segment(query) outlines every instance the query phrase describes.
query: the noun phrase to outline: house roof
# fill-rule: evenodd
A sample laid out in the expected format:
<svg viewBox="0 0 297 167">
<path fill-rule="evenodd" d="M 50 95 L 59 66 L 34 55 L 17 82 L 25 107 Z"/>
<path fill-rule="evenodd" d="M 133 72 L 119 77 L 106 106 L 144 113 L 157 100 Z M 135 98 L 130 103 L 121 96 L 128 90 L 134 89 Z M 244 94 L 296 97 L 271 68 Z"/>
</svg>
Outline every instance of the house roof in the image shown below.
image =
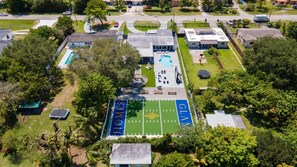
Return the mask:
<svg viewBox="0 0 297 167">
<path fill-rule="evenodd" d="M 245 128 L 244 124 L 243 123 L 241 118 L 234 115 L 228 114 L 224 114 L 226 113 L 222 110 L 214 110 L 215 114 L 205 114 L 207 122 L 208 125 L 212 127 L 223 126 L 232 127 L 241 128 Z"/>
<path fill-rule="evenodd" d="M 5 29 L 0 29 L 0 39 L 1 39 L 6 36 L 11 32 L 11 30 Z"/>
<path fill-rule="evenodd" d="M 74 33 L 69 36 L 68 42 L 93 42 L 98 39 L 103 38 L 112 38 L 116 37 L 117 31 L 115 30 L 105 30 L 95 33 L 87 34 L 89 33 Z"/>
<path fill-rule="evenodd" d="M 215 43 L 211 41 L 224 42 L 228 42 L 229 40 L 228 38 L 221 28 L 214 28 L 210 29 L 184 29 L 187 39 L 190 42 L 199 42 L 204 41 L 205 45 L 209 43 L 205 43 L 205 42 L 209 41 L 212 42 L 208 44 L 210 44 Z"/>
<path fill-rule="evenodd" d="M 279 37 L 282 38 L 283 36 L 281 32 L 277 29 L 271 28 L 253 28 L 247 29 L 241 28 L 237 30 L 237 34 L 240 33 L 241 33 L 243 37 L 246 41 L 255 40 L 262 37 L 267 36 Z"/>
<path fill-rule="evenodd" d="M 151 154 L 151 144 L 138 144 L 134 143 L 126 144 L 114 143 L 112 148 L 112 152 L 110 156 L 110 164 L 151 164 L 152 159 Z"/>
</svg>

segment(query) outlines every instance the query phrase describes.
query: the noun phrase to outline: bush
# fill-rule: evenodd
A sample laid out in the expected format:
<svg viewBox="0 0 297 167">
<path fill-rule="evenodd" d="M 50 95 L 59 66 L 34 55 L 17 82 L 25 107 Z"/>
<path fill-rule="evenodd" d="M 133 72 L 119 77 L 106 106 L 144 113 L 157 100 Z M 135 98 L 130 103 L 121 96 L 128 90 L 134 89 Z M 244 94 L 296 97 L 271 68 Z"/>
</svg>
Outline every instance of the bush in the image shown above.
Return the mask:
<svg viewBox="0 0 297 167">
<path fill-rule="evenodd" d="M 249 3 L 245 6 L 245 9 L 243 10 L 253 12 L 255 9 L 255 4 Z"/>
<path fill-rule="evenodd" d="M 216 48 L 212 47 L 208 50 L 208 53 L 211 55 L 219 53 L 218 52 L 218 50 Z"/>
</svg>

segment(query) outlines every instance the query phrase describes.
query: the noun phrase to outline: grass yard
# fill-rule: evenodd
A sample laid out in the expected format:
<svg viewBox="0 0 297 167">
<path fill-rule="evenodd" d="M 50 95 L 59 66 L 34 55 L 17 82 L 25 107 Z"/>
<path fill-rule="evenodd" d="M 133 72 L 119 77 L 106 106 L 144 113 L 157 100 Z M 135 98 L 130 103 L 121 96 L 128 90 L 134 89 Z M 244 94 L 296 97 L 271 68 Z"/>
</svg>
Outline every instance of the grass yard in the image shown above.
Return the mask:
<svg viewBox="0 0 297 167">
<path fill-rule="evenodd" d="M 126 24 L 126 22 L 123 22 L 119 29 L 119 31 L 123 31 L 124 33 L 124 35 L 126 35 L 131 32 L 127 27 Z"/>
<path fill-rule="evenodd" d="M 134 27 L 139 30 L 141 31 L 145 31 L 154 29 L 158 29 L 160 26 L 160 22 L 158 21 L 135 21 L 134 23 Z"/>
<path fill-rule="evenodd" d="M 194 10 L 194 9 L 190 7 L 188 8 L 189 7 L 184 7 L 184 9 L 182 9 L 179 7 L 173 7 L 170 12 L 161 12 L 161 9 L 158 7 L 154 7 L 156 6 L 152 7 L 152 9 L 148 9 L 144 10 L 144 13 L 150 16 L 175 16 L 173 15 L 180 16 L 197 15 L 201 15 L 201 12 L 198 10 Z"/>
<path fill-rule="evenodd" d="M 183 38 L 178 38 L 178 41 L 182 56 L 185 66 L 189 81 L 191 83 L 194 85 L 194 89 L 199 89 L 199 87 L 203 87 L 207 86 L 209 79 L 200 79 L 197 75 L 198 71 L 204 69 L 208 70 L 211 74 L 211 76 L 215 76 L 218 72 L 219 74 L 219 67 L 217 64 L 217 63 L 213 57 L 208 55 L 205 56 L 207 60 L 208 63 L 200 65 L 199 63 L 193 63 L 191 53 L 190 55 L 186 40 Z"/>
<path fill-rule="evenodd" d="M 78 22 L 74 21 L 73 24 L 75 32 L 85 32 L 84 29 L 84 21 L 80 20 L 76 21 Z"/>
<path fill-rule="evenodd" d="M 148 81 L 146 85 L 144 86 L 147 87 L 156 87 L 155 76 L 154 69 L 154 65 L 150 65 L 152 66 L 152 69 L 149 70 L 145 68 L 146 66 L 147 65 L 142 65 L 141 67 L 141 71 L 142 75 L 146 76 L 148 79 Z"/>
<path fill-rule="evenodd" d="M 246 27 L 244 27 L 248 29 L 249 28 L 261 28 L 261 26 L 259 24 L 252 22 Z M 236 33 L 237 29 L 239 28 L 243 28 L 241 24 L 239 27 L 228 26 L 228 28 L 232 31 L 230 32 Z"/>
<path fill-rule="evenodd" d="M 201 21 L 184 21 L 183 24 L 185 28 L 209 28 L 209 23 Z"/>
<path fill-rule="evenodd" d="M 222 49 L 218 50 L 218 57 L 222 64 L 225 70 L 238 70 L 242 69 L 242 68 L 236 57 L 230 49 Z"/>
<path fill-rule="evenodd" d="M 280 15 L 286 15 L 284 14 L 291 15 L 296 15 L 297 13 L 297 9 L 291 9 L 291 5 L 288 4 L 288 5 L 281 7 L 279 7 L 274 5 L 268 0 L 268 2 L 264 3 L 263 2 L 262 9 L 259 9 L 257 8 L 258 4 L 256 3 L 254 3 L 255 5 L 256 6 L 254 11 L 247 11 L 247 13 L 252 14 L 263 14 Z M 245 11 L 245 5 L 241 4 L 239 5 L 242 10 Z"/>
<path fill-rule="evenodd" d="M 14 31 L 17 30 L 24 30 L 29 29 L 33 27 L 35 23 L 35 20 L 1 20 L 0 23 L 0 29 L 10 29 Z"/>
<path fill-rule="evenodd" d="M 174 100 L 149 100 L 145 101 L 129 101 L 128 104 L 127 117 L 125 129 L 125 135 L 161 135 L 167 133 L 172 133 L 172 134 L 177 132 L 179 128 L 178 114 L 177 113 L 176 104 Z"/>
</svg>

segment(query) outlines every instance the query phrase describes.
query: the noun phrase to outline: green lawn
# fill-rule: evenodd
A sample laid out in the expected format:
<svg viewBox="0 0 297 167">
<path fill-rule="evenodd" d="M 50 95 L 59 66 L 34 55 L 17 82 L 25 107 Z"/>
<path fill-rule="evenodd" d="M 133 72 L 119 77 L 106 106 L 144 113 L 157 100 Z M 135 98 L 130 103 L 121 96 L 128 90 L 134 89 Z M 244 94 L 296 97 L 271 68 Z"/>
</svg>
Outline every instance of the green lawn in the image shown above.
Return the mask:
<svg viewBox="0 0 297 167">
<path fill-rule="evenodd" d="M 174 100 L 148 100 L 146 101 L 129 101 L 128 104 L 127 114 L 126 118 L 125 135 L 141 135 L 139 136 L 146 135 L 161 135 L 167 133 L 173 133 L 171 134 L 177 133 L 179 127 L 179 123 L 177 114 L 176 105 Z"/>
<path fill-rule="evenodd" d="M 264 14 L 281 15 L 285 15 L 283 14 L 292 15 L 296 15 L 297 13 L 297 9 L 290 9 L 291 7 L 292 6 L 288 4 L 288 5 L 282 7 L 278 7 L 274 5 L 270 2 L 266 2 L 266 3 L 262 5 L 262 9 L 258 9 L 257 7 L 258 5 L 256 2 L 255 5 L 256 7 L 254 11 L 247 11 L 247 13 L 252 14 Z M 244 12 L 245 6 L 246 5 L 241 4 L 240 3 L 240 7 Z M 286 10 L 286 8 L 288 8 L 291 10 Z"/>
<path fill-rule="evenodd" d="M 185 28 L 208 28 L 209 27 L 209 23 L 201 21 L 184 21 L 183 24 Z"/>
<path fill-rule="evenodd" d="M 194 85 L 194 89 L 199 89 L 199 87 L 203 87 L 207 86 L 209 79 L 200 79 L 197 75 L 198 71 L 204 69 L 209 71 L 212 77 L 218 74 L 220 70 L 218 65 L 213 56 L 209 55 L 207 51 L 204 54 L 207 61 L 207 63 L 205 64 L 200 65 L 199 63 L 193 63 L 192 57 L 190 53 L 185 39 L 183 38 L 178 38 L 178 41 L 182 56 L 185 66 L 189 81 L 191 83 Z M 218 49 L 219 53 L 218 57 L 222 64 L 224 68 L 224 69 L 229 70 L 242 69 L 241 65 L 240 64 L 231 50 L 227 49 Z"/>
<path fill-rule="evenodd" d="M 203 87 L 207 86 L 209 79 L 200 79 L 197 75 L 198 71 L 204 69 L 209 71 L 212 77 L 219 73 L 219 68 L 216 61 L 215 60 L 212 56 L 206 55 L 205 56 L 208 63 L 200 65 L 199 63 L 193 63 L 192 58 L 192 56 L 190 55 L 188 47 L 185 39 L 183 38 L 178 38 L 178 41 L 182 56 L 185 66 L 188 77 L 190 83 L 193 83 L 194 87 L 194 89 L 199 89 L 199 87 Z"/>
<path fill-rule="evenodd" d="M 147 65 L 142 65 L 141 67 L 141 71 L 142 75 L 146 76 L 148 79 L 148 81 L 146 85 L 144 86 L 147 87 L 156 87 L 155 76 L 154 69 L 154 65 L 150 65 L 152 66 L 152 69 L 149 70 L 145 68 L 146 66 Z"/>
<path fill-rule="evenodd" d="M 119 29 L 119 31 L 123 31 L 125 35 L 126 35 L 131 32 L 127 27 L 126 24 L 126 22 L 123 22 Z"/>
<path fill-rule="evenodd" d="M 222 49 L 218 50 L 218 57 L 222 64 L 225 70 L 233 70 L 242 69 L 241 65 L 240 64 L 236 58 L 235 56 L 230 49 Z"/>
<path fill-rule="evenodd" d="M 236 9 L 228 7 L 224 7 L 223 9 L 218 11 L 212 12 L 210 12 L 210 15 L 217 16 L 230 16 L 239 15 L 239 13 Z"/>
<path fill-rule="evenodd" d="M 80 20 L 76 21 L 78 22 L 74 21 L 73 23 L 73 27 L 74 25 L 75 32 L 85 32 L 84 29 L 84 21 Z"/>
<path fill-rule="evenodd" d="M 179 7 L 173 7 L 170 12 L 161 12 L 161 9 L 158 7 L 152 7 L 152 9 L 150 10 L 144 10 L 144 13 L 151 16 L 157 15 L 155 16 L 175 16 L 173 15 L 180 16 L 197 15 L 201 15 L 201 12 L 198 10 L 194 10 L 194 9 L 190 7 L 191 8 L 184 7 L 186 8 L 182 9 Z"/>
<path fill-rule="evenodd" d="M 245 27 L 246 28 L 261 28 L 261 26 L 259 24 L 252 22 L 250 24 Z M 241 24 L 239 27 L 235 26 L 237 27 L 229 26 L 228 27 L 233 33 L 237 33 L 236 32 L 238 28 L 243 28 Z"/>
<path fill-rule="evenodd" d="M 10 29 L 14 31 L 17 30 L 24 30 L 32 28 L 34 26 L 35 20 L 1 20 L 0 23 L 0 29 Z"/>
<path fill-rule="evenodd" d="M 158 29 L 160 26 L 160 22 L 158 21 L 135 21 L 134 23 L 134 27 L 137 29 L 141 31 L 145 31 L 153 29 Z"/>
</svg>

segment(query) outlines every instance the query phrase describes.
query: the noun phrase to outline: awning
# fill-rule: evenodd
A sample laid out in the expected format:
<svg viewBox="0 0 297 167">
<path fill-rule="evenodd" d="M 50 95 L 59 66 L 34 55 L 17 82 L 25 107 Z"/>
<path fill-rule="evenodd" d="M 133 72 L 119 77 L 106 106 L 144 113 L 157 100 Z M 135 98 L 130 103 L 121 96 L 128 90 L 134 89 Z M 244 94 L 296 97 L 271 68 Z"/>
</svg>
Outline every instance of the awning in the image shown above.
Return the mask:
<svg viewBox="0 0 297 167">
<path fill-rule="evenodd" d="M 23 103 L 20 105 L 19 106 L 20 109 L 30 109 L 39 108 L 41 103 L 41 101 L 36 101 L 38 102 L 27 102 Z"/>
<path fill-rule="evenodd" d="M 201 40 L 201 44 L 214 44 L 212 45 L 217 44 L 219 43 L 215 40 Z"/>
</svg>

